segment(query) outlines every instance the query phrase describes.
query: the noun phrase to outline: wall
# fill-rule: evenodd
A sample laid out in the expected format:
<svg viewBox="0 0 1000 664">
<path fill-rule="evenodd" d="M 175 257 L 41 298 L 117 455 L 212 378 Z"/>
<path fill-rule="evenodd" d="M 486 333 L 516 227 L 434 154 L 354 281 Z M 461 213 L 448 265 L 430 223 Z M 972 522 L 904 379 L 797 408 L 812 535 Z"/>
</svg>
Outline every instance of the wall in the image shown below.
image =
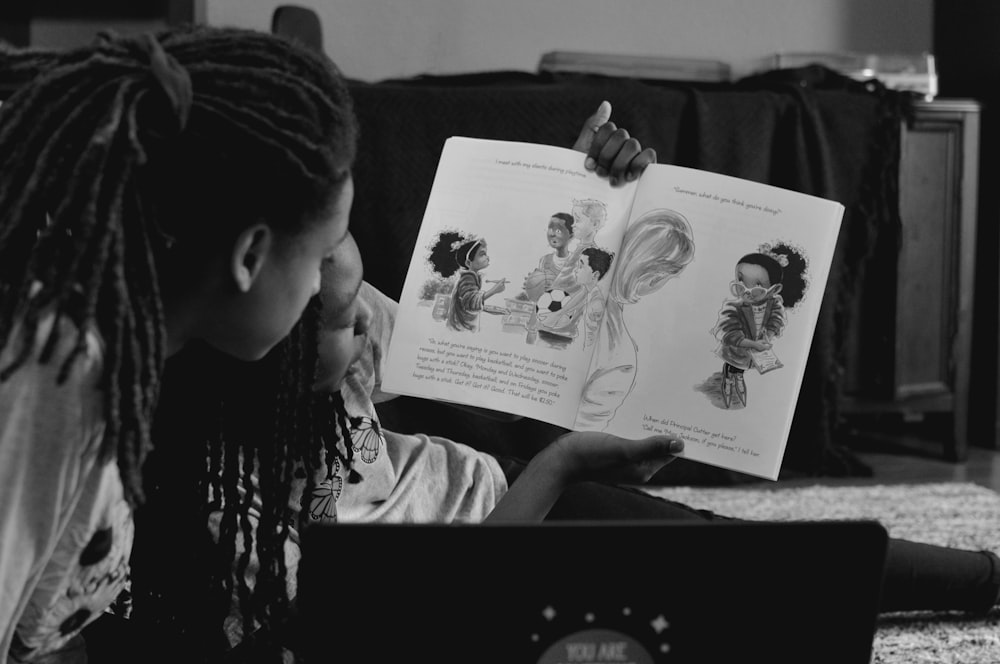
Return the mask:
<svg viewBox="0 0 1000 664">
<path fill-rule="evenodd" d="M 439 74 L 496 70 L 534 71 L 542 53 L 553 49 L 722 60 L 731 66 L 735 77 L 752 71 L 756 63 L 778 51 L 922 52 L 931 50 L 933 0 L 620 0 L 616 2 L 589 0 L 300 0 L 296 3 L 314 8 L 322 20 L 327 51 L 349 77 L 371 81 L 426 73 Z M 271 14 L 279 0 L 205 0 L 205 14 L 209 23 L 269 30 Z"/>
</svg>

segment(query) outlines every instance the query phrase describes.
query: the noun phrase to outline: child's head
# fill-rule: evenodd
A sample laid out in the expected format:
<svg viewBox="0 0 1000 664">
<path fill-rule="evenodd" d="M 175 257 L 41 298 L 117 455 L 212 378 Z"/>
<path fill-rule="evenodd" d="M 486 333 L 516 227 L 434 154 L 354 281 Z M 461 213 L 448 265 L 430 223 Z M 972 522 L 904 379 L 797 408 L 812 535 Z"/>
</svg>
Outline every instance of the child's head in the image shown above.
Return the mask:
<svg viewBox="0 0 1000 664">
<path fill-rule="evenodd" d="M 735 269 L 735 279 L 730 286 L 733 295 L 750 303 L 760 303 L 769 298 L 780 296 L 783 306 L 787 309 L 795 307 L 803 298 L 808 286 L 808 262 L 803 251 L 790 243 L 782 241 L 760 245 L 758 252 L 747 254 L 738 260 Z"/>
<path fill-rule="evenodd" d="M 346 259 L 338 258 L 328 263 L 322 277 L 322 324 L 318 333 L 318 366 L 315 386 L 317 390 L 330 392 L 339 390 L 342 382 L 351 366 L 361 357 L 367 342 L 367 331 L 371 321 L 372 313 L 369 306 L 358 296 L 362 286 L 363 272 L 361 262 L 353 238 L 349 237 L 351 256 Z"/>
<path fill-rule="evenodd" d="M 63 53 L 3 53 L 0 61 L 13 71 L 34 76 L 0 108 L 0 147 L 9 158 L 0 165 L 0 200 L 3 277 L 19 293 L 4 311 L 5 324 L 15 306 L 25 306 L 31 282 L 43 284 L 31 307 L 63 306 L 70 291 L 83 290 L 86 322 L 93 320 L 112 348 L 129 335 L 150 355 L 166 343 L 201 337 L 225 351 L 247 359 L 258 358 L 287 334 L 319 286 L 319 265 L 347 231 L 336 217 L 349 205 L 349 174 L 355 151 L 356 123 L 346 85 L 332 64 L 321 56 L 264 33 L 194 27 L 139 37 L 104 36 L 91 47 Z M 107 313 L 118 310 L 134 311 L 135 322 Z M 5 343 L 9 327 L 3 325 L 0 342 Z"/>
<path fill-rule="evenodd" d="M 462 267 L 470 270 L 477 271 L 485 269 L 489 264 L 489 257 L 487 251 L 487 246 L 485 240 L 476 240 L 462 246 L 456 253 L 456 259 Z"/>
<path fill-rule="evenodd" d="M 445 231 L 440 233 L 437 240 L 430 248 L 429 262 L 434 271 L 446 279 L 461 269 L 477 271 L 484 269 L 489 265 L 486 241 L 482 239 L 466 236 L 456 231 Z"/>
<path fill-rule="evenodd" d="M 751 304 L 758 304 L 780 293 L 782 286 L 782 267 L 775 258 L 761 253 L 751 253 L 740 258 L 735 268 L 735 279 L 732 283 L 731 288 L 733 295 Z"/>
<path fill-rule="evenodd" d="M 635 303 L 643 296 L 657 290 L 670 279 L 678 275 L 694 257 L 695 248 L 691 226 L 682 215 L 670 209 L 656 209 L 646 213 L 627 228 L 616 265 L 616 276 L 612 283 L 611 296 L 621 304 Z"/>
<path fill-rule="evenodd" d="M 555 214 L 550 218 L 547 229 L 547 239 L 550 246 L 558 251 L 566 248 L 573 235 L 574 218 L 571 214 L 560 212 Z"/>
<path fill-rule="evenodd" d="M 578 264 L 574 271 L 574 277 L 577 284 L 590 287 L 594 285 L 609 271 L 613 258 L 613 253 L 596 247 L 587 247 L 581 253 Z"/>
<path fill-rule="evenodd" d="M 142 433 L 154 400 L 139 394 L 155 390 L 165 353 L 190 338 L 199 338 L 245 360 L 260 357 L 287 335 L 318 288 L 322 260 L 357 250 L 345 240 L 357 130 L 351 101 L 342 77 L 328 59 L 285 40 L 261 33 L 201 27 L 126 38 L 104 35 L 90 47 L 64 52 L 0 51 L 0 71 L 30 80 L 0 107 L 0 277 L 11 289 L 0 310 L 0 348 L 7 345 L 16 316 L 29 321 L 42 309 L 73 314 L 81 331 L 95 325 L 111 354 L 128 353 L 129 361 L 108 357 L 108 415 L 124 410 L 133 416 L 111 418 L 109 441 Z M 70 298 L 83 299 L 83 307 L 69 308 Z M 31 341 L 35 330 L 26 325 L 23 339 Z"/>
<path fill-rule="evenodd" d="M 582 241 L 591 241 L 596 233 L 602 228 L 606 220 L 607 212 L 605 204 L 597 199 L 584 199 L 582 200 L 574 200 L 572 209 L 574 218 L 573 235 Z"/>
</svg>

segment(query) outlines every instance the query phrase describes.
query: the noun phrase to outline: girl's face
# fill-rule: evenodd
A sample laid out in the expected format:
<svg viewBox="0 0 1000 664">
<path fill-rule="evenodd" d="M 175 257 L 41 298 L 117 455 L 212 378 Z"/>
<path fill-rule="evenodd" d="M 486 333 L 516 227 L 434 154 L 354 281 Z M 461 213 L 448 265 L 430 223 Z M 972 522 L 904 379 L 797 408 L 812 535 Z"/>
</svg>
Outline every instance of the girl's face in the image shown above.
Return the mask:
<svg viewBox="0 0 1000 664">
<path fill-rule="evenodd" d="M 485 244 L 481 244 L 475 251 L 472 259 L 469 263 L 469 270 L 478 271 L 485 269 L 489 265 L 490 261 Z"/>
<path fill-rule="evenodd" d="M 548 244 L 553 248 L 557 250 L 563 249 L 567 246 L 572 235 L 566 227 L 565 223 L 561 218 L 553 217 L 548 224 L 547 235 Z"/>
<path fill-rule="evenodd" d="M 357 248 L 348 230 L 348 214 L 353 198 L 353 183 L 348 176 L 328 215 L 308 225 L 300 232 L 294 235 L 272 232 L 257 253 L 242 259 L 258 262 L 258 272 L 245 291 L 221 302 L 201 335 L 213 346 L 240 359 L 251 361 L 259 359 L 286 337 L 300 318 L 310 299 L 320 292 L 322 267 L 326 262 L 356 260 L 360 266 Z M 238 273 L 244 267 L 237 264 L 233 269 Z"/>
<path fill-rule="evenodd" d="M 368 339 L 367 333 L 372 317 L 372 312 L 368 304 L 359 296 L 363 273 L 360 255 L 352 238 L 344 250 L 324 267 L 321 296 L 323 304 L 322 326 L 319 335 L 319 366 L 314 389 L 333 391 L 337 390 L 352 366 L 364 353 Z"/>
<path fill-rule="evenodd" d="M 763 266 L 746 263 L 739 263 L 736 269 L 736 279 L 733 283 L 731 288 L 734 295 L 751 304 L 759 304 L 778 291 L 772 285 L 767 271 Z"/>
</svg>

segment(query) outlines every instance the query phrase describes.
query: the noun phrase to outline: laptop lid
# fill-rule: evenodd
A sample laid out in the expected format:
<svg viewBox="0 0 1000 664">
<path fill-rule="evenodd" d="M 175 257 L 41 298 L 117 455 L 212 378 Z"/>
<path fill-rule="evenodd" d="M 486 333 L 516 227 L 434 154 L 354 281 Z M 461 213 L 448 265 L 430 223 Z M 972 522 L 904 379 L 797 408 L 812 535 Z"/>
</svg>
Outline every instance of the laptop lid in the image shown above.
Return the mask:
<svg viewBox="0 0 1000 664">
<path fill-rule="evenodd" d="M 825 662 L 869 664 L 887 542 L 886 530 L 875 522 L 706 523 L 688 522 L 573 522 L 491 525 L 337 525 L 316 527 L 303 533 L 297 608 L 304 627 L 297 637 L 311 661 L 384 662 L 486 662 L 556 664 L 739 662 Z"/>
</svg>

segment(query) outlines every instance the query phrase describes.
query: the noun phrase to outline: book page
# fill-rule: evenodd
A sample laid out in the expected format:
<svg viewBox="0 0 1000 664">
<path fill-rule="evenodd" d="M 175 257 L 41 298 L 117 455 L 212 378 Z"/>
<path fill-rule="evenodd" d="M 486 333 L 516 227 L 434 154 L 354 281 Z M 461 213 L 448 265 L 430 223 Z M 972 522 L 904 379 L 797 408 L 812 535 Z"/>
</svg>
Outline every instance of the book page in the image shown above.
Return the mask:
<svg viewBox="0 0 1000 664">
<path fill-rule="evenodd" d="M 652 165 L 643 173 L 623 243 L 602 327 L 575 428 L 606 431 L 634 439 L 656 433 L 676 434 L 685 440 L 684 457 L 770 479 L 777 478 L 837 238 L 843 207 L 837 203 L 730 177 L 666 165 Z"/>
<path fill-rule="evenodd" d="M 400 298 L 399 312 L 388 352 L 383 389 L 395 393 L 426 397 L 503 411 L 569 427 L 575 419 L 581 389 L 587 373 L 612 269 L 635 191 L 635 182 L 612 188 L 607 180 L 583 169 L 584 154 L 567 149 L 522 143 L 450 138 L 445 145 Z M 581 277 L 581 260 L 587 268 Z"/>
</svg>

